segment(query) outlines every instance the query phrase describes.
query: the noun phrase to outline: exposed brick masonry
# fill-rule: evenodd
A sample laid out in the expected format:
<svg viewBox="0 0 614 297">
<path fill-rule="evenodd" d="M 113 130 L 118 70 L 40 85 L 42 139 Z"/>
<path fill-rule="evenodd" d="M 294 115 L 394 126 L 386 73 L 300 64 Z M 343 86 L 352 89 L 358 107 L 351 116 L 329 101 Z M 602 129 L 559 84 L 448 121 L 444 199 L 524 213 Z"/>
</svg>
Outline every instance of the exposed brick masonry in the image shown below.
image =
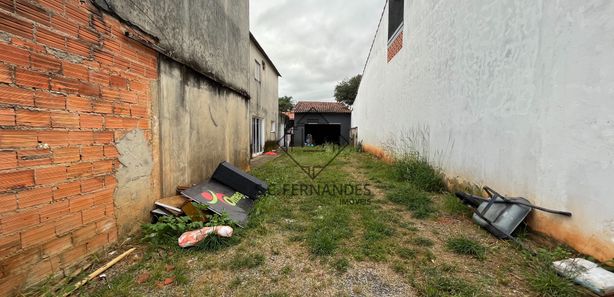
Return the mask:
<svg viewBox="0 0 614 297">
<path fill-rule="evenodd" d="M 24 285 L 33 284 L 50 276 L 70 273 L 72 267 L 90 254 L 115 241 L 117 237 L 114 215 L 113 194 L 116 184 L 114 173 L 119 164 L 114 143 L 131 129 L 140 128 L 150 137 L 149 120 L 151 101 L 149 88 L 151 80 L 157 79 L 157 56 L 155 52 L 126 37 L 123 32 L 130 29 L 111 17 L 101 14 L 86 0 L 84 4 L 77 0 L 0 0 L 0 296 L 10 295 Z"/>
<path fill-rule="evenodd" d="M 395 38 L 392 43 L 391 42 L 388 46 L 387 53 L 387 62 L 390 62 L 394 57 L 401 49 L 403 45 L 403 32 L 401 31 Z"/>
</svg>

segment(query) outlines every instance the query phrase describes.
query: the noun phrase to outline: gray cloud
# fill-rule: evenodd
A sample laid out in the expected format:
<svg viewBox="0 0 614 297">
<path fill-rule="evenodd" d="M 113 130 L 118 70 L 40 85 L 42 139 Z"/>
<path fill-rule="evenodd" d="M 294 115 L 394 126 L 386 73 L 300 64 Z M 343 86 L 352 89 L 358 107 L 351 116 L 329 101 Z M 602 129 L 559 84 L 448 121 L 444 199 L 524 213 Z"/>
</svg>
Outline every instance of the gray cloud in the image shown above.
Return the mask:
<svg viewBox="0 0 614 297">
<path fill-rule="evenodd" d="M 332 100 L 335 86 L 339 81 L 361 73 L 384 5 L 385 0 L 250 0 L 250 29 L 283 76 L 280 81 L 279 96 L 287 95 L 299 100 Z"/>
</svg>

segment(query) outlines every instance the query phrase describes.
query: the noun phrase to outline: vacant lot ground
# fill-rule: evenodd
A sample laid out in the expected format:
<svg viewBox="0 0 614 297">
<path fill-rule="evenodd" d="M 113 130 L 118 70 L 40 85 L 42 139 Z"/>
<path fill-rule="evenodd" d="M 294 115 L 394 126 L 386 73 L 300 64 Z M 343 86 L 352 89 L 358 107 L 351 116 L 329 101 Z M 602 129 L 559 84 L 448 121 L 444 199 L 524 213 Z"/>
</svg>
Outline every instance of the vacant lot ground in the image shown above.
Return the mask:
<svg viewBox="0 0 614 297">
<path fill-rule="evenodd" d="M 386 164 L 367 154 L 345 150 L 312 181 L 288 156 L 282 156 L 254 170 L 253 174 L 271 184 L 271 192 L 259 200 L 246 228 L 237 230 L 232 240 L 202 249 L 181 250 L 173 245 L 141 243 L 137 238 L 118 248 L 121 252 L 132 246 L 137 247 L 137 252 L 106 272 L 108 281 L 94 280 L 76 293 L 81 296 L 575 296 L 583 294 L 566 280 L 558 277 L 548 266 L 550 260 L 571 256 L 566 250 L 549 245 L 547 241 L 521 229 L 520 239 L 538 253 L 534 256 L 506 241 L 498 240 L 471 222 L 468 210 L 450 194 L 439 190 L 438 182 L 428 175 L 413 175 L 413 171 L 428 170 L 412 163 L 405 167 Z M 324 165 L 335 153 L 328 148 L 323 150 L 295 150 L 292 156 L 303 165 Z M 345 187 L 344 194 L 337 191 L 340 185 Z"/>
</svg>

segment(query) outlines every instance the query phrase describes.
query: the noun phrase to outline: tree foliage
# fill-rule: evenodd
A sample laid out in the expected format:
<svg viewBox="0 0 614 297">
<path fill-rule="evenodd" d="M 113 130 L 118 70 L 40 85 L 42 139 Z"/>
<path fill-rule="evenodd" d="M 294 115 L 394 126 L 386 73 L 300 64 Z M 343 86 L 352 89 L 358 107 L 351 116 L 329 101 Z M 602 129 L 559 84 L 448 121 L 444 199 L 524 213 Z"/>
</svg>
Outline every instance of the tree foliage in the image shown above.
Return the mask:
<svg viewBox="0 0 614 297">
<path fill-rule="evenodd" d="M 356 97 L 362 76 L 359 74 L 351 78 L 344 80 L 338 84 L 335 88 L 334 94 L 336 101 L 345 103 L 349 105 L 353 104 Z"/>
<path fill-rule="evenodd" d="M 292 96 L 282 96 L 284 97 L 279 97 L 278 103 L 279 111 L 282 112 L 287 112 L 292 110 L 294 106 L 294 104 Z"/>
</svg>

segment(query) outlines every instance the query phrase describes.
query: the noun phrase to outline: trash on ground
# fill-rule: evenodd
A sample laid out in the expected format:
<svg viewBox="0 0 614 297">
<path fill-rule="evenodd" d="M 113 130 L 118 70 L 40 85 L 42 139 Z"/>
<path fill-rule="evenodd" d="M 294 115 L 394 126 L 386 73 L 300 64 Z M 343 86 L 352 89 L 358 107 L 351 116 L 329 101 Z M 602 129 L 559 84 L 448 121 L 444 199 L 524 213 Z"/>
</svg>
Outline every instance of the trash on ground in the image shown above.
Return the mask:
<svg viewBox="0 0 614 297">
<path fill-rule="evenodd" d="M 178 195 L 174 196 L 164 198 L 157 200 L 154 204 L 158 207 L 164 211 L 168 212 L 176 216 L 182 215 L 183 213 L 182 206 L 188 201 L 185 197 Z"/>
<path fill-rule="evenodd" d="M 173 277 L 166 278 L 162 281 L 157 282 L 156 285 L 159 288 L 164 288 L 164 287 L 173 283 L 176 277 L 177 276 L 171 276 Z"/>
<path fill-rule="evenodd" d="M 184 232 L 178 239 L 179 246 L 183 248 L 195 246 L 197 244 L 208 236 L 212 234 L 222 237 L 231 237 L 233 233 L 232 227 L 228 226 L 216 226 L 212 227 L 206 227 L 196 230 Z"/>
<path fill-rule="evenodd" d="M 238 227 L 243 227 L 247 223 L 248 215 L 252 208 L 255 200 L 265 193 L 268 189 L 268 185 L 255 177 L 250 175 L 235 167 L 226 161 L 220 163 L 209 181 L 203 182 L 181 192 L 185 196 L 200 204 L 208 206 L 208 209 L 218 214 L 227 213 L 230 218 L 237 223 Z"/>
<path fill-rule="evenodd" d="M 82 286 L 86 283 L 94 278 L 115 264 L 134 251 L 137 248 L 132 248 L 118 256 L 106 264 L 95 271 L 91 273 L 85 278 L 76 284 L 74 286 L 70 291 L 66 292 L 63 296 L 67 296 Z"/>
<path fill-rule="evenodd" d="M 475 210 L 473 215 L 473 219 L 476 223 L 484 228 L 497 237 L 503 239 L 514 239 L 511 235 L 514 231 L 524 220 L 533 209 L 540 210 L 560 215 L 571 216 L 572 214 L 568 212 L 551 210 L 532 205 L 527 199 L 520 197 L 504 197 L 487 186 L 483 188 L 489 194 L 489 199 L 462 192 L 455 192 L 456 196 L 465 204 L 472 206 Z"/>
<path fill-rule="evenodd" d="M 154 221 L 157 221 L 158 218 L 164 216 L 170 216 L 174 215 L 164 209 L 156 208 L 150 212 L 152 213 L 152 214 L 154 218 Z"/>
<path fill-rule="evenodd" d="M 600 296 L 610 296 L 614 295 L 614 273 L 606 270 L 598 266 L 597 264 L 582 258 L 572 258 L 553 262 L 553 266 L 558 273 L 562 275 L 573 279 L 577 283 L 589 289 Z"/>
<path fill-rule="evenodd" d="M 151 275 L 148 271 L 144 271 L 137 276 L 136 281 L 139 284 L 141 284 L 147 281 L 151 276 Z"/>
<path fill-rule="evenodd" d="M 264 155 L 276 156 L 278 155 L 277 153 L 273 151 L 268 151 L 270 152 L 265 152 Z"/>
<path fill-rule="evenodd" d="M 206 222 L 207 220 L 206 216 L 204 212 L 193 205 L 193 202 L 189 203 L 185 203 L 181 208 L 184 214 L 188 216 L 194 222 Z"/>
<path fill-rule="evenodd" d="M 172 283 L 173 283 L 173 282 L 175 278 L 175 276 L 169 278 L 166 278 L 164 281 L 164 285 L 168 285 Z"/>
</svg>

